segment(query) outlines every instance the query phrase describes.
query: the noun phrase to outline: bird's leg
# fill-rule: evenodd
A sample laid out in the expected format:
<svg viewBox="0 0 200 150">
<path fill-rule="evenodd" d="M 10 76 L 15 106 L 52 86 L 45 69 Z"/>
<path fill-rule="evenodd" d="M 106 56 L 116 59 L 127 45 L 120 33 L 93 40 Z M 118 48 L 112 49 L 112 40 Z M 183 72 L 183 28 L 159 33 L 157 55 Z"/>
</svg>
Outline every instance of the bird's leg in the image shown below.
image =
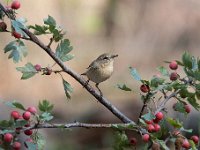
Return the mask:
<svg viewBox="0 0 200 150">
<path fill-rule="evenodd" d="M 99 87 L 98 88 L 99 83 L 96 83 L 95 85 L 99 92 L 100 92 L 100 96 L 103 96 L 103 94 Z"/>
</svg>

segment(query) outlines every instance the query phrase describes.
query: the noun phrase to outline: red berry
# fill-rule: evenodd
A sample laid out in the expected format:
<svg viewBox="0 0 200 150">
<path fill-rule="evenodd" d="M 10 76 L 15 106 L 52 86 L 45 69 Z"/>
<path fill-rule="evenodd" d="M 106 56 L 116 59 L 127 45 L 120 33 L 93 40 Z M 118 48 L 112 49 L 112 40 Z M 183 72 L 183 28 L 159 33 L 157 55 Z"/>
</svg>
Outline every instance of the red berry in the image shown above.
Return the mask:
<svg viewBox="0 0 200 150">
<path fill-rule="evenodd" d="M 142 140 L 145 142 L 148 142 L 150 138 L 149 134 L 145 134 L 142 136 Z"/>
<path fill-rule="evenodd" d="M 17 127 L 15 130 L 16 133 L 19 134 L 20 134 L 20 129 L 21 131 L 22 127 Z"/>
<path fill-rule="evenodd" d="M 169 68 L 173 70 L 176 70 L 178 67 L 178 65 L 176 61 L 173 61 L 169 64 Z"/>
<path fill-rule="evenodd" d="M 28 136 L 32 135 L 33 131 L 31 130 L 26 130 L 25 129 L 24 134 Z"/>
<path fill-rule="evenodd" d="M 137 144 L 137 139 L 133 137 L 130 139 L 130 144 L 134 146 Z"/>
<path fill-rule="evenodd" d="M 47 75 L 51 75 L 52 71 L 52 69 L 48 67 L 46 67 L 44 71 L 44 74 Z"/>
<path fill-rule="evenodd" d="M 199 137 L 195 135 L 194 134 L 191 138 L 191 141 L 192 139 L 194 143 L 197 144 L 198 144 L 199 140 Z"/>
<path fill-rule="evenodd" d="M 149 132 L 154 132 L 155 130 L 155 129 L 154 125 L 150 124 L 147 126 L 148 133 Z"/>
<path fill-rule="evenodd" d="M 186 104 L 184 107 L 186 112 L 189 113 L 191 112 L 191 110 L 190 106 Z"/>
<path fill-rule="evenodd" d="M 14 150 L 20 150 L 21 148 L 21 143 L 19 142 L 14 142 L 12 146 Z"/>
<path fill-rule="evenodd" d="M 6 133 L 4 136 L 4 142 L 6 142 L 10 143 L 12 141 L 13 137 L 13 135 L 9 133 Z"/>
<path fill-rule="evenodd" d="M 4 22 L 0 22 L 0 31 L 6 31 L 7 28 L 7 24 Z"/>
<path fill-rule="evenodd" d="M 19 119 L 20 119 L 20 113 L 17 111 L 12 111 L 11 113 L 11 117 L 16 120 Z"/>
<path fill-rule="evenodd" d="M 21 37 L 21 34 L 15 31 L 12 32 L 12 36 L 13 36 L 18 39 L 22 38 Z"/>
<path fill-rule="evenodd" d="M 183 142 L 182 147 L 188 149 L 190 148 L 190 144 L 186 138 Z"/>
<path fill-rule="evenodd" d="M 159 123 L 160 121 L 160 120 L 156 118 L 154 119 L 153 120 L 154 123 Z"/>
<path fill-rule="evenodd" d="M 176 72 L 172 72 L 170 75 L 170 80 L 173 81 L 177 80 L 179 76 Z"/>
<path fill-rule="evenodd" d="M 19 9 L 20 7 L 20 2 L 18 0 L 14 0 L 11 5 L 11 8 L 14 9 Z"/>
<path fill-rule="evenodd" d="M 33 67 L 35 67 L 36 71 L 41 71 L 41 65 L 37 64 Z"/>
<path fill-rule="evenodd" d="M 153 121 L 151 120 L 145 120 L 145 123 L 148 124 L 153 124 Z"/>
<path fill-rule="evenodd" d="M 161 128 L 159 124 L 154 124 L 155 132 L 161 131 L 160 130 Z"/>
<path fill-rule="evenodd" d="M 140 90 L 144 93 L 146 93 L 150 91 L 150 89 L 148 85 L 144 84 L 142 84 L 140 88 Z"/>
<path fill-rule="evenodd" d="M 36 114 L 37 113 L 37 109 L 33 106 L 29 107 L 28 107 L 27 111 L 28 111 L 33 114 Z"/>
<path fill-rule="evenodd" d="M 27 111 L 22 114 L 24 115 L 22 115 L 24 120 L 29 120 L 31 116 L 31 113 L 28 111 Z"/>
<path fill-rule="evenodd" d="M 161 120 L 162 120 L 164 116 L 162 112 L 158 112 L 155 116 L 156 116 L 156 119 Z"/>
<path fill-rule="evenodd" d="M 173 134 L 174 136 L 178 136 L 180 133 L 181 132 L 176 130 L 172 132 L 174 133 Z"/>
</svg>

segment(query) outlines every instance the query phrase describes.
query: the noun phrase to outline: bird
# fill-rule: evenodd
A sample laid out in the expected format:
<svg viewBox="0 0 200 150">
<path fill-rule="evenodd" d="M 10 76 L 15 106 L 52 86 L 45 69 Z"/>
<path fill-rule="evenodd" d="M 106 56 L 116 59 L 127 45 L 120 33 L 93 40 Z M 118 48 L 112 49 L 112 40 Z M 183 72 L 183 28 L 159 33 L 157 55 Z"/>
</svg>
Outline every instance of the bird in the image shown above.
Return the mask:
<svg viewBox="0 0 200 150">
<path fill-rule="evenodd" d="M 94 82 L 96 87 L 100 93 L 101 96 L 103 96 L 103 94 L 98 86 L 101 82 L 103 82 L 109 78 L 110 78 L 113 72 L 113 68 L 114 58 L 119 56 L 117 54 L 112 54 L 106 53 L 102 54 L 97 58 L 93 61 L 91 63 L 85 72 L 80 75 L 84 75 L 87 76 L 88 80 L 86 82 L 87 85 L 89 82 L 90 81 Z"/>
</svg>

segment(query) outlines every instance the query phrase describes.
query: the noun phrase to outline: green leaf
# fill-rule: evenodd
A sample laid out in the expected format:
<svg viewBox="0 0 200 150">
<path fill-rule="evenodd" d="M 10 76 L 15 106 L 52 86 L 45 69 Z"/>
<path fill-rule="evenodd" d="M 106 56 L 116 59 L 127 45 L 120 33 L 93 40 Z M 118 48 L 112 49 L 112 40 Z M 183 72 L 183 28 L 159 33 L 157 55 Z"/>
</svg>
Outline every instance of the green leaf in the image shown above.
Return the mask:
<svg viewBox="0 0 200 150">
<path fill-rule="evenodd" d="M 192 69 L 192 59 L 191 55 L 187 52 L 185 52 L 182 56 L 182 60 L 185 67 L 187 68 Z"/>
<path fill-rule="evenodd" d="M 199 150 L 196 148 L 196 144 L 192 141 L 194 140 L 188 140 L 191 146 L 192 150 Z"/>
<path fill-rule="evenodd" d="M 49 121 L 53 119 L 53 117 L 49 112 L 45 112 L 43 113 L 39 116 L 41 120 L 45 121 Z"/>
<path fill-rule="evenodd" d="M 44 19 L 44 24 L 51 26 L 56 26 L 56 22 L 54 18 L 52 16 L 48 15 L 48 18 Z"/>
<path fill-rule="evenodd" d="M 67 98 L 70 99 L 71 98 L 71 94 L 73 91 L 73 89 L 69 83 L 63 79 L 63 84 L 65 93 Z"/>
<path fill-rule="evenodd" d="M 21 79 L 24 79 L 22 80 L 27 79 L 33 77 L 37 72 L 33 64 L 29 63 L 28 63 L 24 66 L 26 67 L 17 67 L 16 69 L 22 73 L 22 75 Z"/>
<path fill-rule="evenodd" d="M 193 71 L 197 71 L 198 69 L 198 64 L 197 60 L 193 55 L 192 57 L 192 69 Z"/>
<path fill-rule="evenodd" d="M 131 89 L 124 84 L 123 85 L 117 84 L 117 87 L 122 90 L 127 91 L 132 91 L 132 89 Z"/>
<path fill-rule="evenodd" d="M 14 101 L 12 102 L 6 102 L 5 105 L 6 105 L 13 108 L 17 108 L 22 110 L 26 110 L 22 104 L 18 102 Z"/>
<path fill-rule="evenodd" d="M 21 34 L 22 36 L 27 37 L 26 33 L 21 29 L 27 29 L 26 25 L 24 24 L 28 21 L 27 20 L 23 18 L 19 18 L 15 20 L 11 20 L 12 27 L 13 27 L 15 31 Z"/>
<path fill-rule="evenodd" d="M 67 55 L 71 50 L 72 52 L 73 47 L 71 46 L 70 45 L 70 41 L 67 39 L 65 39 L 61 41 L 60 44 L 59 43 L 56 49 L 56 56 L 62 60 L 64 62 L 72 59 L 74 57 L 71 55 Z"/>
<path fill-rule="evenodd" d="M 130 71 L 130 72 L 132 76 L 135 80 L 140 81 L 141 79 L 141 78 L 136 69 L 131 67 L 129 67 Z"/>
<path fill-rule="evenodd" d="M 37 133 L 37 140 L 38 150 L 44 150 L 46 144 L 46 140 L 45 139 L 41 134 Z"/>
<path fill-rule="evenodd" d="M 37 149 L 37 145 L 35 143 L 31 142 L 25 141 L 25 143 L 28 148 L 28 150 L 36 150 Z"/>
<path fill-rule="evenodd" d="M 182 113 L 186 113 L 185 109 L 185 105 L 181 102 L 178 102 L 173 106 L 175 110 Z"/>
<path fill-rule="evenodd" d="M 181 126 L 180 131 L 189 132 L 187 133 L 192 133 L 193 131 L 193 129 L 185 129 L 182 127 Z"/>
<path fill-rule="evenodd" d="M 170 150 L 167 146 L 163 140 L 156 140 L 160 145 L 162 148 L 162 149 L 166 150 Z"/>
<path fill-rule="evenodd" d="M 45 112 L 51 112 L 52 111 L 54 106 L 52 105 L 54 104 L 50 104 L 50 102 L 46 100 L 43 100 L 41 103 L 40 101 L 38 107 L 40 111 Z"/>
<path fill-rule="evenodd" d="M 0 131 L 1 136 L 2 135 L 8 133 L 14 133 L 16 131 L 12 130 L 4 130 Z"/>
<path fill-rule="evenodd" d="M 7 128 L 12 126 L 13 125 L 13 121 L 9 120 L 10 121 L 5 120 L 1 120 L 0 123 L 0 127 L 3 128 Z"/>
<path fill-rule="evenodd" d="M 197 111 L 200 109 L 200 105 L 198 104 L 195 98 L 196 97 L 188 97 L 187 100 Z"/>
<path fill-rule="evenodd" d="M 34 34 L 37 35 L 47 34 L 48 32 L 47 33 L 48 27 L 46 26 L 42 26 L 35 24 L 35 26 L 29 26 L 30 29 L 34 29 Z"/>
<path fill-rule="evenodd" d="M 181 128 L 183 125 L 184 124 L 177 119 L 174 119 L 170 117 L 167 117 L 166 119 L 169 124 L 176 128 Z"/>
<path fill-rule="evenodd" d="M 154 119 L 155 118 L 155 114 L 154 116 L 151 112 L 146 113 L 148 114 L 142 115 L 142 117 L 143 119 L 149 121 Z"/>
<path fill-rule="evenodd" d="M 163 84 L 165 80 L 161 78 L 153 77 L 150 82 L 151 87 L 158 87 L 158 86 Z"/>
<path fill-rule="evenodd" d="M 15 126 L 14 124 L 15 128 L 20 127 L 21 127 L 25 126 L 28 122 L 25 120 L 16 120 L 15 122 Z"/>
<path fill-rule="evenodd" d="M 123 132 L 116 132 L 115 135 L 115 140 L 113 146 L 114 150 L 124 150 L 124 148 L 126 148 L 130 146 L 129 143 L 129 141 L 127 135 Z"/>
<path fill-rule="evenodd" d="M 164 76 L 169 76 L 169 73 L 165 67 L 161 66 L 156 69 Z"/>
<path fill-rule="evenodd" d="M 16 63 L 22 60 L 22 57 L 26 57 L 28 53 L 27 54 L 27 50 L 24 43 L 22 43 L 24 42 L 20 40 L 16 40 L 14 41 L 13 41 L 6 45 L 6 47 L 4 49 L 4 53 L 6 53 L 10 51 L 11 51 L 11 52 L 8 57 L 9 59 L 12 58 L 14 63 Z"/>
</svg>

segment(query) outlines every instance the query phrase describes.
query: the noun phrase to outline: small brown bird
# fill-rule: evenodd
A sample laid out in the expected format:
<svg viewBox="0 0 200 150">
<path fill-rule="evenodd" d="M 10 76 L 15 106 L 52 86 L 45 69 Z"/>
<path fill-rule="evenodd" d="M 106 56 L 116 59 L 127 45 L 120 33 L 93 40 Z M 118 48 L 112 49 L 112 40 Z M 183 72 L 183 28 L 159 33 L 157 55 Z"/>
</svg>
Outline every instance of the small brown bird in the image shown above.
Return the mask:
<svg viewBox="0 0 200 150">
<path fill-rule="evenodd" d="M 86 75 L 88 79 L 87 82 L 88 84 L 90 80 L 94 82 L 95 84 L 96 82 L 96 86 L 100 93 L 101 96 L 102 94 L 102 93 L 98 86 L 99 84 L 100 83 L 106 80 L 111 76 L 113 72 L 113 68 L 114 58 L 118 56 L 119 55 L 114 55 L 106 53 L 105 53 L 101 55 L 98 58 L 92 62 L 87 69 L 88 70 L 80 75 Z"/>
</svg>

